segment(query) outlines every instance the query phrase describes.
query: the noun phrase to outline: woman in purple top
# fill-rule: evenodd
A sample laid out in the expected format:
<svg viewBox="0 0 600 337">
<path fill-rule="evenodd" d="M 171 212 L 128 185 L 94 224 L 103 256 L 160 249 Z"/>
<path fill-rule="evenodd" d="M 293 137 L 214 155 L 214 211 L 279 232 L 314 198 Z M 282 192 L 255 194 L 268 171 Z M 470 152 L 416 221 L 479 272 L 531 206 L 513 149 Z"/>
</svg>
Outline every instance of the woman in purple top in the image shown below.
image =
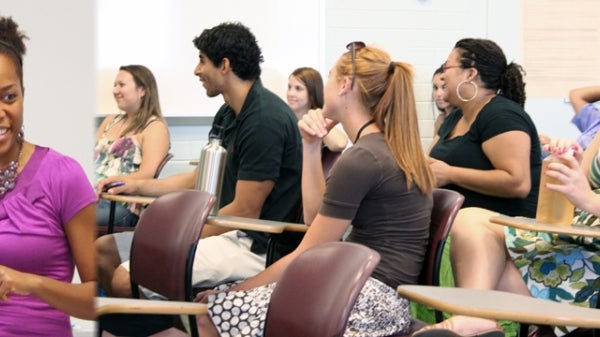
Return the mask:
<svg viewBox="0 0 600 337">
<path fill-rule="evenodd" d="M 32 144 L 26 141 L 23 134 L 23 75 L 22 58 L 26 50 L 23 41 L 26 37 L 10 17 L 0 17 L 0 336 L 72 336 L 69 314 L 86 319 L 94 319 L 95 269 L 93 242 L 95 234 L 95 205 L 96 197 L 90 182 L 77 162 L 50 149 Z M 71 284 L 76 266 L 82 283 Z"/>
</svg>

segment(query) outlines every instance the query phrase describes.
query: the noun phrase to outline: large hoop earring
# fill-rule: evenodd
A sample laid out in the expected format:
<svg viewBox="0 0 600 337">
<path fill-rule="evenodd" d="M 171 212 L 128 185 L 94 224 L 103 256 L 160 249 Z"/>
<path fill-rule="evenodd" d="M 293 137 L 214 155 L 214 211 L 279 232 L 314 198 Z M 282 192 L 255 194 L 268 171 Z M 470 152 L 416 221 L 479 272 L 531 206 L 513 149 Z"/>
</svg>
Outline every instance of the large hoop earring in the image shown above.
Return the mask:
<svg viewBox="0 0 600 337">
<path fill-rule="evenodd" d="M 471 101 L 477 96 L 478 92 L 478 86 L 475 82 L 471 81 L 464 80 L 460 82 L 456 88 L 456 93 L 459 99 L 464 102 L 469 102 Z M 475 92 L 471 98 L 467 99 L 463 98 L 460 93 L 460 87 L 466 83 L 471 84 L 473 87 Z"/>
</svg>

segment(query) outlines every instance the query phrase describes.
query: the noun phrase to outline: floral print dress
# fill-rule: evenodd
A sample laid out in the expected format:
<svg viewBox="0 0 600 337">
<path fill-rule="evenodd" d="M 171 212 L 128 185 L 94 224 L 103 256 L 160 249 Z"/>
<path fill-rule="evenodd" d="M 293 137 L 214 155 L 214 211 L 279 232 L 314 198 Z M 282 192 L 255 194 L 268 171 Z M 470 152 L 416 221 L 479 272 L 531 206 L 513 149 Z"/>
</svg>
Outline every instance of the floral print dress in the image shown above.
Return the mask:
<svg viewBox="0 0 600 337">
<path fill-rule="evenodd" d="M 128 135 L 114 140 L 110 140 L 105 137 L 108 130 L 119 121 L 123 118 L 117 115 L 113 120 L 105 129 L 102 135 L 95 146 L 95 182 L 109 177 L 127 175 L 138 171 L 142 161 L 142 151 L 141 144 L 139 143 L 135 134 Z M 132 203 L 122 203 L 132 213 L 139 215 L 141 210 L 141 205 Z"/>
<path fill-rule="evenodd" d="M 531 293 L 534 297 L 569 303 L 585 307 L 596 307 L 600 290 L 600 238 L 579 237 L 546 233 L 530 232 L 509 227 L 505 227 L 506 239 L 508 250 L 514 262 L 519 269 Z M 584 211 L 576 210 L 573 224 L 600 227 L 600 222 L 598 217 Z M 600 172 L 598 163 L 600 159 L 596 155 L 590 176 L 595 187 L 594 193 L 600 194 L 600 180 L 593 180 L 600 177 Z"/>
</svg>

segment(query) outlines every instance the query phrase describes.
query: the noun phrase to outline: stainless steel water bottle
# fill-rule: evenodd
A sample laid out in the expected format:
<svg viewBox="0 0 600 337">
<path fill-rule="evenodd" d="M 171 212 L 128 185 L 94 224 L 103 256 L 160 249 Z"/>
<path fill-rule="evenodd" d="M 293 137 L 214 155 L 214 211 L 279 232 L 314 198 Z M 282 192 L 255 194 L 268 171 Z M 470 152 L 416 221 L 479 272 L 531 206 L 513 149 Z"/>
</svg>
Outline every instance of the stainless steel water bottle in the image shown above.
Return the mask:
<svg viewBox="0 0 600 337">
<path fill-rule="evenodd" d="M 199 163 L 199 169 L 195 187 L 196 189 L 206 191 L 216 196 L 217 200 L 211 212 L 211 215 L 217 215 L 219 209 L 221 192 L 227 153 L 226 149 L 221 145 L 222 141 L 223 128 L 220 126 L 215 126 L 209 136 L 209 142 L 206 146 L 202 148 Z"/>
</svg>

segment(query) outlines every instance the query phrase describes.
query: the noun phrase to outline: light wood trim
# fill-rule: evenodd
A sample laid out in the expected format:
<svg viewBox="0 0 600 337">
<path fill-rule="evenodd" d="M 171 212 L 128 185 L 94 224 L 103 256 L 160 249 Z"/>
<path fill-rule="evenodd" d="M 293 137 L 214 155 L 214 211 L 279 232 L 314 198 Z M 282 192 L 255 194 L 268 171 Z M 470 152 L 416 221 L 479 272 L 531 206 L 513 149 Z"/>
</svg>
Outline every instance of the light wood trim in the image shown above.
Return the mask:
<svg viewBox="0 0 600 337">
<path fill-rule="evenodd" d="M 130 195 L 114 194 L 102 193 L 101 198 L 106 200 L 120 202 L 127 202 L 145 204 L 149 204 L 153 202 L 156 198 L 156 197 Z"/>
<path fill-rule="evenodd" d="M 597 85 L 600 74 L 600 64 L 597 52 L 600 45 L 598 38 L 600 31 L 600 22 L 596 16 L 600 9 L 600 3 L 596 0 L 574 0 L 570 1 L 550 0 L 527 0 L 518 2 L 521 6 L 521 53 L 522 64 L 526 72 L 527 92 L 527 97 L 540 97 L 561 98 L 566 96 L 571 89 L 586 86 Z M 569 121 L 565 117 L 564 124 Z"/>
<path fill-rule="evenodd" d="M 123 313 L 126 314 L 161 314 L 184 315 L 201 315 L 207 313 L 207 305 L 203 303 L 176 301 L 148 300 L 144 299 L 120 298 L 104 297 L 96 297 L 96 315 L 99 316 L 107 314 Z"/>
<path fill-rule="evenodd" d="M 278 234 L 283 232 L 286 228 L 287 223 L 267 220 L 240 217 L 232 216 L 218 215 L 213 217 L 209 217 L 207 221 L 208 224 L 224 227 L 247 230 L 252 230 L 270 233 L 274 233 Z"/>
<path fill-rule="evenodd" d="M 569 326 L 593 328 L 600 328 L 600 310 L 596 309 L 579 307 L 574 305 L 546 300 L 500 291 L 413 285 L 400 285 L 397 290 L 401 296 L 412 301 L 449 313 L 498 320 L 507 320 L 525 323 L 558 326 Z"/>
<path fill-rule="evenodd" d="M 279 234 L 286 230 L 300 232 L 307 232 L 308 226 L 301 224 L 283 222 L 267 220 L 221 215 L 208 217 L 207 223 L 213 225 L 230 228 L 259 231 L 269 233 L 274 233 Z M 128 195 L 115 195 L 106 193 L 102 193 L 101 198 L 111 201 L 122 202 L 129 202 L 145 204 L 150 204 L 157 198 L 153 197 Z"/>
<path fill-rule="evenodd" d="M 304 224 L 290 223 L 286 223 L 285 229 L 288 231 L 301 232 L 306 232 L 308 229 L 310 227 Z"/>
<path fill-rule="evenodd" d="M 578 235 L 590 237 L 600 237 L 600 227 L 594 227 L 579 225 L 557 225 L 538 222 L 533 218 L 519 217 L 514 217 L 503 215 L 498 216 L 494 216 L 490 218 L 490 222 L 501 225 L 508 226 L 520 229 L 541 232 L 572 235 Z"/>
</svg>

